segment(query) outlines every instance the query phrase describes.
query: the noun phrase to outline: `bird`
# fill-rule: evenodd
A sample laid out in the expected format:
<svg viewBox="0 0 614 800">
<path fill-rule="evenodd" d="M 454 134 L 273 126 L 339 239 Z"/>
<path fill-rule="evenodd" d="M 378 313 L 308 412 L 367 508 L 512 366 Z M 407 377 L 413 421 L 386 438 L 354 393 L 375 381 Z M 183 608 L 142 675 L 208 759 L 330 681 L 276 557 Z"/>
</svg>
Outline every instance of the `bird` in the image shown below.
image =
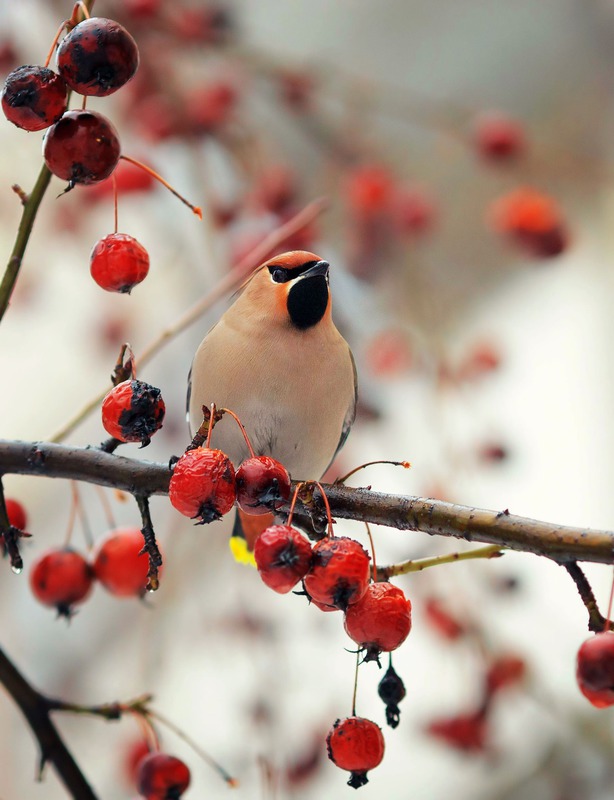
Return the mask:
<svg viewBox="0 0 614 800">
<path fill-rule="evenodd" d="M 194 357 L 188 380 L 188 417 L 192 435 L 203 421 L 203 406 L 229 409 L 237 415 L 247 431 L 256 455 L 271 456 L 283 464 L 294 480 L 318 480 L 323 475 L 346 440 L 355 418 L 357 398 L 357 372 L 351 348 L 333 323 L 329 279 L 330 264 L 312 252 L 296 250 L 272 257 L 257 268 L 248 279 L 234 302 L 204 337 Z M 213 430 L 212 445 L 224 452 L 236 467 L 250 455 L 240 430 L 231 417 L 225 415 Z M 232 535 L 241 534 L 239 522 Z"/>
</svg>

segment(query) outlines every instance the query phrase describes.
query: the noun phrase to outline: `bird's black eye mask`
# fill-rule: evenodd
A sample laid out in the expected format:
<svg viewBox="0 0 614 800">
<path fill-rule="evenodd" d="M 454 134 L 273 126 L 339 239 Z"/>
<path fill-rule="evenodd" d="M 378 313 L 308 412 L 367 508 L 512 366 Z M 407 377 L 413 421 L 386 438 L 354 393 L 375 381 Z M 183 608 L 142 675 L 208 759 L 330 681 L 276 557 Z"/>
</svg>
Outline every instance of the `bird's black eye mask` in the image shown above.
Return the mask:
<svg viewBox="0 0 614 800">
<path fill-rule="evenodd" d="M 299 266 L 290 268 L 279 266 L 274 264 L 268 265 L 268 269 L 273 281 L 277 283 L 285 283 L 299 276 L 315 265 L 318 261 L 310 261 Z"/>
</svg>

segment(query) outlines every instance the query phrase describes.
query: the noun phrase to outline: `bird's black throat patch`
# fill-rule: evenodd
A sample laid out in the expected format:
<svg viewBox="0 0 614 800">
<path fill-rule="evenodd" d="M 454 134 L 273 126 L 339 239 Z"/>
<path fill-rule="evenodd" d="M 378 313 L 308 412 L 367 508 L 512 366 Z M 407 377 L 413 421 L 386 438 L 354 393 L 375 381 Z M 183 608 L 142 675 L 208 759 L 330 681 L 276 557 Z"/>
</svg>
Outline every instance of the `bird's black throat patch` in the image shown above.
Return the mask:
<svg viewBox="0 0 614 800">
<path fill-rule="evenodd" d="M 292 286 L 288 294 L 287 303 L 288 312 L 292 322 L 298 329 L 306 329 L 315 325 L 324 317 L 328 303 L 328 282 L 324 276 L 307 277 L 298 281 Z"/>
</svg>

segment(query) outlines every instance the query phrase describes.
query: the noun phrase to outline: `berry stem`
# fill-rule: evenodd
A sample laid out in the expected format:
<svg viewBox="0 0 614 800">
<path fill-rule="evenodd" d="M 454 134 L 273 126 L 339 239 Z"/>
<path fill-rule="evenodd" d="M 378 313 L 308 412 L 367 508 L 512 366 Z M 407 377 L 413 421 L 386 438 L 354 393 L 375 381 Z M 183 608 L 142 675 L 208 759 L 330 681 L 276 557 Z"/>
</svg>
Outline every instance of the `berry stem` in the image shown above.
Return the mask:
<svg viewBox="0 0 614 800">
<path fill-rule="evenodd" d="M 356 656 L 355 669 L 353 691 L 351 713 L 352 716 L 356 717 L 356 705 L 357 695 L 358 677 L 358 673 L 360 662 L 360 657 L 361 651 L 359 648 L 356 652 Z"/>
<path fill-rule="evenodd" d="M 350 477 L 359 471 L 373 465 L 386 464 L 396 466 L 401 466 L 406 469 L 412 468 L 410 462 L 406 461 L 398 462 L 400 461 L 382 460 L 376 460 L 374 461 L 367 462 L 356 467 L 349 472 L 343 477 L 335 479 L 334 484 L 339 485 L 344 484 L 347 480 Z"/>
<path fill-rule="evenodd" d="M 242 423 L 237 415 L 231 410 L 226 408 L 223 408 L 219 410 L 223 413 L 227 413 L 231 415 L 234 419 L 239 427 L 247 445 L 251 458 L 256 457 L 252 445 L 245 429 Z"/>
<path fill-rule="evenodd" d="M 192 212 L 202 220 L 203 217 L 201 208 L 192 204 L 178 192 L 164 179 L 156 172 L 145 164 L 131 157 L 122 154 L 120 157 L 125 160 L 142 169 L 149 174 L 159 182 L 184 204 L 193 211 Z"/>
<path fill-rule="evenodd" d="M 503 555 L 503 548 L 498 545 L 488 545 L 484 547 L 462 552 L 455 552 L 443 555 L 418 559 L 409 560 L 392 565 L 378 568 L 376 581 L 387 581 L 391 577 L 421 571 L 427 568 L 453 562 L 477 559 L 487 559 L 499 557 Z"/>
<path fill-rule="evenodd" d="M 71 487 L 71 502 L 69 516 L 64 544 L 65 549 L 69 547 L 74 528 L 79 500 L 78 488 L 75 481 L 71 481 L 70 485 Z"/>
<path fill-rule="evenodd" d="M 1 473 L 0 476 L 0 534 L 3 538 L 10 565 L 12 570 L 16 574 L 23 572 L 23 562 L 17 542 L 20 536 L 20 531 L 10 524 L 7 511 Z"/>
<path fill-rule="evenodd" d="M 102 487 L 98 486 L 97 489 L 98 494 L 106 519 L 109 529 L 113 529 L 117 527 L 117 526 L 112 509 L 105 491 Z"/>
<path fill-rule="evenodd" d="M 156 591 L 159 587 L 158 569 L 162 564 L 162 557 L 157 544 L 149 507 L 149 496 L 145 494 L 136 494 L 135 498 L 141 514 L 142 522 L 141 532 L 144 540 L 144 546 L 141 553 L 147 553 L 149 560 L 148 582 L 146 589 L 151 592 Z"/>
<path fill-rule="evenodd" d="M 44 67 L 48 68 L 52 57 L 54 52 L 57 48 L 58 42 L 63 32 L 69 24 L 71 20 L 64 20 L 58 29 L 48 53 L 44 63 Z"/>
<path fill-rule="evenodd" d="M 581 598 L 587 610 L 589 618 L 589 622 L 588 627 L 589 631 L 597 633 L 607 629 L 606 626 L 610 623 L 600 613 L 592 588 L 586 576 L 575 560 L 562 564 L 576 585 Z"/>
<path fill-rule="evenodd" d="M 369 540 L 372 557 L 372 581 L 375 582 L 377 581 L 377 572 L 376 555 L 374 541 L 369 523 L 365 522 L 366 527 Z"/>
<path fill-rule="evenodd" d="M 334 537 L 333 523 L 330 505 L 325 491 L 324 490 L 322 485 L 317 481 L 312 481 L 319 489 L 321 493 L 324 504 L 326 509 L 328 524 L 328 534 L 330 537 Z"/>
<path fill-rule="evenodd" d="M 216 408 L 215 403 L 212 403 L 210 409 L 209 425 L 207 431 L 207 436 L 205 446 L 206 448 L 210 448 L 210 442 L 213 429 L 215 424 L 216 412 Z"/>
<path fill-rule="evenodd" d="M 604 632 L 608 632 L 610 628 L 611 620 L 611 615 L 614 598 L 614 568 L 613 570 L 612 583 L 611 585 L 606 617 L 604 629 Z"/>
<path fill-rule="evenodd" d="M 111 176 L 112 180 L 113 193 L 114 211 L 114 233 L 118 233 L 118 193 L 116 176 L 114 171 Z"/>
<path fill-rule="evenodd" d="M 291 524 L 293 515 L 299 492 L 301 488 L 304 484 L 304 482 L 298 482 L 295 487 L 293 496 L 291 504 L 289 510 L 287 521 L 287 525 L 290 526 Z"/>
</svg>

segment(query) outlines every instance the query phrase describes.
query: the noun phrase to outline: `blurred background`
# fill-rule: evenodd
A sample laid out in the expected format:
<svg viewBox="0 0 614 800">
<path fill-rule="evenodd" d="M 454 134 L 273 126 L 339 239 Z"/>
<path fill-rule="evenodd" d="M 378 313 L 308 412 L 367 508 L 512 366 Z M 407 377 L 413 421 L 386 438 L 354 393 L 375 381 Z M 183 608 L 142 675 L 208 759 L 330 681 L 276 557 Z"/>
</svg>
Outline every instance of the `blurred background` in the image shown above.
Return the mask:
<svg viewBox="0 0 614 800">
<path fill-rule="evenodd" d="M 32 440 L 53 438 L 108 382 L 121 345 L 128 340 L 138 355 L 273 230 L 314 199 L 326 197 L 327 208 L 280 249 L 310 249 L 330 261 L 335 319 L 356 355 L 360 384 L 359 417 L 334 474 L 372 459 L 410 460 L 411 471 L 376 466 L 352 478 L 353 485 L 455 501 L 571 525 L 612 528 L 614 513 L 613 337 L 614 3 L 609 0 L 388 0 L 193 2 L 96 0 L 95 13 L 124 23 L 138 43 L 142 62 L 134 80 L 112 97 L 87 101 L 116 124 L 124 152 L 151 165 L 205 212 L 202 224 L 167 191 L 119 164 L 119 229 L 136 237 L 151 254 L 151 274 L 129 295 L 106 293 L 89 276 L 89 254 L 95 242 L 114 229 L 111 186 L 65 188 L 55 177 L 41 207 L 10 309 L 0 327 L 1 437 Z M 87 705 L 153 693 L 156 708 L 239 778 L 236 800 L 327 800 L 352 794 L 344 774 L 327 761 L 323 740 L 334 719 L 350 714 L 355 660 L 339 614 L 322 614 L 297 595 L 273 596 L 252 568 L 235 563 L 228 548 L 229 521 L 196 529 L 161 497 L 151 501 L 154 525 L 166 558 L 161 589 L 144 600 L 115 598 L 98 587 L 69 624 L 35 601 L 28 587 L 28 564 L 66 539 L 73 491 L 64 481 L 6 476 L 5 493 L 25 505 L 32 539 L 23 545 L 25 574 L 14 576 L 5 561 L 0 587 L 2 645 L 34 684 L 47 694 Z M 387 753 L 360 796 L 421 800 L 593 800 L 612 796 L 614 724 L 611 712 L 593 710 L 575 686 L 575 653 L 587 634 L 586 612 L 567 573 L 545 559 L 508 553 L 500 560 L 443 566 L 397 580 L 413 603 L 413 631 L 393 659 L 407 689 L 398 729 L 387 728 L 377 685 L 384 672 L 371 662 L 360 668 L 357 711 L 383 727 Z M 184 414 L 187 373 L 198 342 L 227 306 L 223 300 L 168 344 L 137 374 L 161 389 L 167 408 L 166 424 L 145 452 L 127 444 L 120 452 L 164 463 L 189 444 Z M 141 735 L 133 719 L 112 723 L 63 715 L 57 723 L 100 797 L 122 800 L 136 796 L 127 765 Z M 42 64 L 56 30 L 71 11 L 70 3 L 0 0 L 0 65 L 3 76 L 20 64 Z M 2 695 L 0 719 L 0 799 L 66 797 L 52 770 L 37 784 L 34 739 L 8 696 Z M 0 126 L 0 245 L 7 261 L 21 214 L 12 183 L 29 192 L 41 167 L 41 134 L 23 132 L 5 121 Z M 141 525 L 133 498 L 84 486 L 79 491 L 86 527 L 96 541 L 115 525 Z M 380 564 L 462 549 L 455 540 L 375 529 Z M 186 797 L 222 797 L 231 791 L 179 737 L 161 727 L 164 749 L 190 763 L 193 783 Z M 99 443 L 105 436 L 97 410 L 65 437 L 70 444 Z M 611 569 L 586 566 L 602 611 L 607 608 Z M 340 523 L 337 528 L 368 544 L 363 526 Z M 72 545 L 85 552 L 88 543 L 78 519 Z M 486 715 L 480 713 L 485 691 L 498 684 Z"/>
</svg>

